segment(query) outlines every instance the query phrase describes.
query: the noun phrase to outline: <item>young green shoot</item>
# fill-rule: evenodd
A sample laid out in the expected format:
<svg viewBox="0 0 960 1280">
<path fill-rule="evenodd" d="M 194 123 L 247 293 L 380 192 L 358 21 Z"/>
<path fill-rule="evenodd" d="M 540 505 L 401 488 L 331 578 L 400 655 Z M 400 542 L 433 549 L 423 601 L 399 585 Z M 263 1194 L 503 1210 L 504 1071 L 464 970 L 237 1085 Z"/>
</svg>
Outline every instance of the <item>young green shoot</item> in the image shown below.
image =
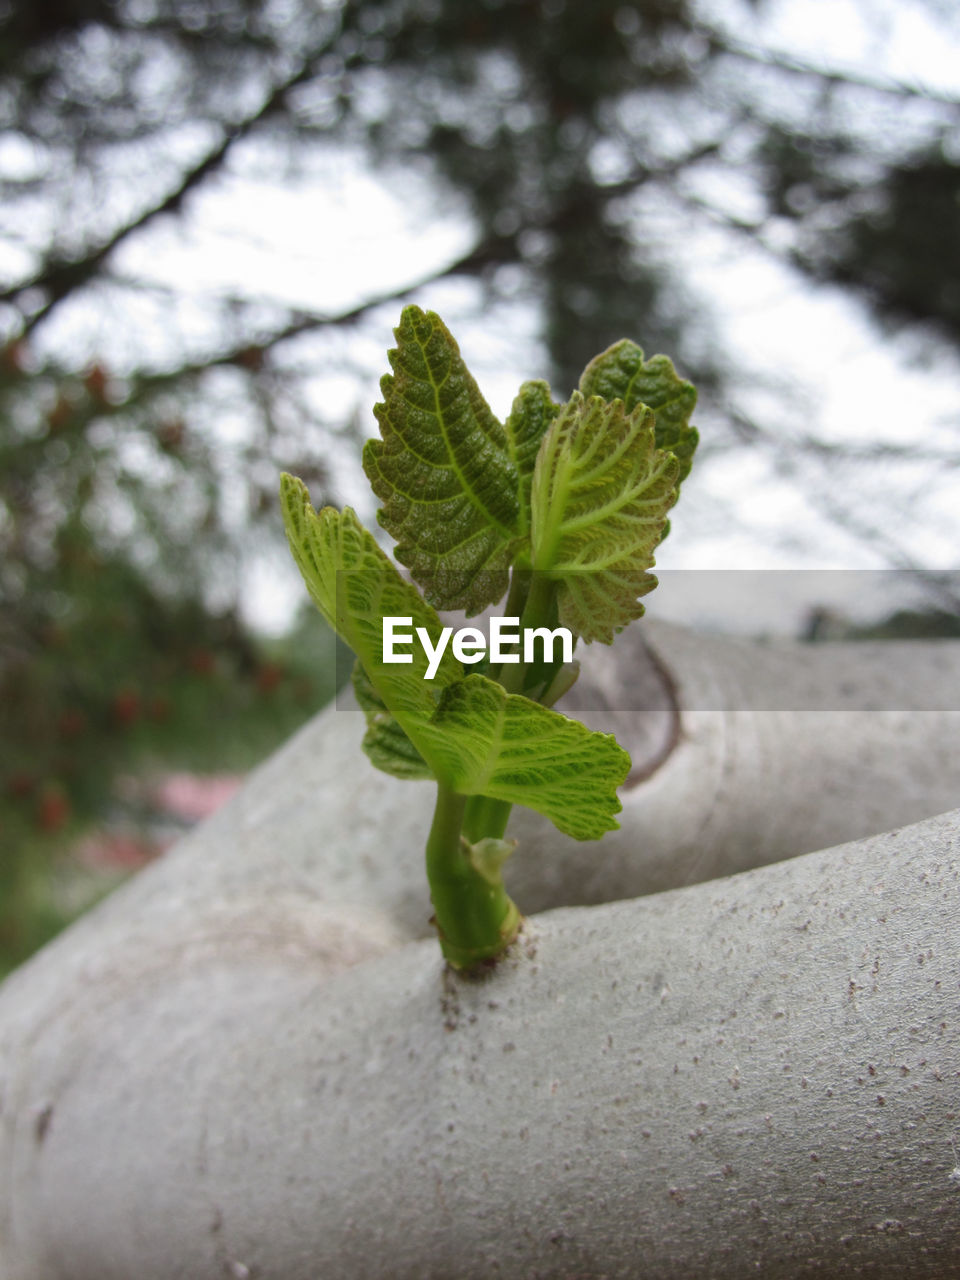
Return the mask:
<svg viewBox="0 0 960 1280">
<path fill-rule="evenodd" d="M 570 400 L 557 405 L 544 381 L 524 383 L 504 424 L 493 415 L 441 319 L 412 306 L 403 310 L 376 414 L 381 434 L 364 447 L 363 468 L 381 505 L 378 521 L 396 542 L 395 555 L 414 581 L 405 578 L 349 508 L 314 510 L 303 482 L 285 473 L 281 482 L 283 516 L 291 549 L 316 606 L 357 657 L 352 684 L 368 725 L 362 746 L 375 766 L 396 777 L 434 780 L 438 799 L 425 847 L 428 881 L 443 955 L 455 969 L 470 971 L 492 962 L 515 940 L 522 918 L 503 885 L 502 868 L 515 845 L 505 837 L 512 805 L 530 806 L 575 840 L 596 840 L 617 825 L 618 793 L 631 761 L 612 736 L 594 731 L 552 708 L 576 678 L 578 667 L 557 650 L 579 641 L 608 643 L 644 610 L 639 600 L 657 585 L 650 568 L 698 441 L 689 420 L 697 394 L 663 355 L 647 360 L 635 342 L 620 341 L 590 362 Z M 470 617 L 502 603 L 504 646 L 467 627 L 455 634 L 436 611 L 462 611 Z"/>
</svg>

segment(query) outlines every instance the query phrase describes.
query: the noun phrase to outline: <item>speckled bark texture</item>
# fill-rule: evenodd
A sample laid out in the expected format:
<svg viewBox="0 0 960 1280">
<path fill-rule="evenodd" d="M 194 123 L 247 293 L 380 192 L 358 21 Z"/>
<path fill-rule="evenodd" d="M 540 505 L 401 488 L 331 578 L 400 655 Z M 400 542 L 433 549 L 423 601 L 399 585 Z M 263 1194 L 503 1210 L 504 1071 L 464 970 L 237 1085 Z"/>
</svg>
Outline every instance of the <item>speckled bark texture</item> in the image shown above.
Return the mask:
<svg viewBox="0 0 960 1280">
<path fill-rule="evenodd" d="M 525 820 L 514 885 L 531 917 L 511 956 L 482 980 L 447 973 L 430 932 L 421 852 L 431 789 L 374 775 L 350 742 L 361 726 L 349 712 L 330 710 L 259 770 L 233 804 L 13 976 L 0 991 L 0 1276 L 5 1280 L 204 1280 L 227 1276 L 298 1280 L 534 1277 L 947 1276 L 960 1260 L 960 1176 L 951 1139 L 960 1140 L 960 811 L 801 857 L 790 856 L 960 805 L 956 712 L 936 685 L 960 677 L 960 656 L 953 645 L 909 649 L 913 710 L 883 684 L 896 676 L 873 649 L 790 652 L 719 643 L 654 628 L 615 662 L 601 652 L 592 681 L 593 714 L 652 764 L 625 796 L 624 830 L 595 847 L 576 846 Z M 828 708 L 798 709 L 784 669 L 813 684 Z M 648 712 L 620 704 L 618 690 L 643 683 Z M 737 680 L 750 684 L 753 710 L 738 705 Z M 916 708 L 925 677 L 930 706 Z"/>
</svg>

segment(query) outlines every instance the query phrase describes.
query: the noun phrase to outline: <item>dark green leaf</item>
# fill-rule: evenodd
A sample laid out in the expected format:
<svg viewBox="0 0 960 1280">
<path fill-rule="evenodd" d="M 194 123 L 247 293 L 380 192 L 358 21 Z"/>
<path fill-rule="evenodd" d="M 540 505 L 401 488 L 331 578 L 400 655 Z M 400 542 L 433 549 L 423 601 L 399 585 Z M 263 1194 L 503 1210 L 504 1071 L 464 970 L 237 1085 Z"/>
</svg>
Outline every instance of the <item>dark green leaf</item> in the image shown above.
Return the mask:
<svg viewBox="0 0 960 1280">
<path fill-rule="evenodd" d="M 476 613 L 503 597 L 520 524 L 517 468 L 504 427 L 495 418 L 462 360 L 458 346 L 438 316 L 411 306 L 404 309 L 396 334 L 398 346 L 388 354 L 394 373 L 381 379 L 384 401 L 375 408 L 383 439 L 367 441 L 362 459 L 371 487 L 383 503 L 378 519 L 397 542 L 396 554 L 436 607 Z"/>
<path fill-rule="evenodd" d="M 679 378 L 670 359 L 659 354 L 644 362 L 644 351 L 634 342 L 624 338 L 593 359 L 582 374 L 579 388 L 584 397 L 599 396 L 606 401 L 622 399 L 628 413 L 641 403 L 655 412 L 656 447 L 672 452 L 680 463 L 678 485 L 689 473 L 699 437 L 697 430 L 688 423 L 697 402 L 697 392 L 692 384 Z"/>
</svg>

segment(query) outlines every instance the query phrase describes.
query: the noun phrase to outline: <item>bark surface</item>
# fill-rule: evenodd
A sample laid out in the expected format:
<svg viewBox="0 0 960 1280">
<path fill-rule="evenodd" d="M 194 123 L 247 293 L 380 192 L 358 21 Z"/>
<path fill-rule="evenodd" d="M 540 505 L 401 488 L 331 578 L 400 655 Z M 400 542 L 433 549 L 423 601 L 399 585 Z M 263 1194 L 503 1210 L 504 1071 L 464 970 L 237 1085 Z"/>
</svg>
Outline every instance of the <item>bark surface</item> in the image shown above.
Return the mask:
<svg viewBox="0 0 960 1280">
<path fill-rule="evenodd" d="M 510 957 L 482 980 L 460 980 L 445 970 L 430 931 L 422 852 L 431 788 L 375 775 L 354 747 L 359 717 L 329 710 L 262 767 L 230 806 L 24 967 L 0 989 L 0 1274 L 7 1280 L 169 1280 L 173 1277 L 518 1277 L 742 1275 L 800 1276 L 846 1269 L 876 1276 L 947 1275 L 960 1251 L 960 1177 L 951 1142 L 960 1136 L 960 918 L 956 912 L 960 811 L 865 840 L 855 838 L 960 805 L 953 751 L 960 715 L 943 691 L 960 689 L 960 645 L 770 648 L 647 628 L 648 642 L 598 654 L 586 689 L 591 718 L 634 751 L 637 781 L 626 791 L 622 830 L 595 846 L 576 846 L 525 815 L 511 889 L 532 916 Z"/>
</svg>

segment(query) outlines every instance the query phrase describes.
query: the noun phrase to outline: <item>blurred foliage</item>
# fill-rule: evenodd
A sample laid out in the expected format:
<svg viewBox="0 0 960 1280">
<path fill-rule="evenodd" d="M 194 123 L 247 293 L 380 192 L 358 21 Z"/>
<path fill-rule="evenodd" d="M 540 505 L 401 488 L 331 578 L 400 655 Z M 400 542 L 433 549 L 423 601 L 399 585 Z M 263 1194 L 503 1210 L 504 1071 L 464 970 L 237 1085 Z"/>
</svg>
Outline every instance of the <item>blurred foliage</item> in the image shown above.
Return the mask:
<svg viewBox="0 0 960 1280">
<path fill-rule="evenodd" d="M 274 495 L 280 468 L 305 477 L 319 502 L 334 497 L 337 437 L 354 446 L 361 431 L 353 417 L 328 413 L 311 385 L 326 377 L 362 378 L 345 345 L 373 316 L 382 348 L 382 304 L 415 294 L 416 280 L 336 309 L 318 279 L 315 305 L 299 306 L 244 281 L 164 285 L 142 277 L 129 253 L 161 227 L 189 226 L 196 199 L 239 174 L 257 182 L 295 182 L 333 150 L 361 157 L 392 183 L 417 173 L 432 183 L 436 204 L 471 226 L 471 246 L 430 280 L 470 280 L 485 310 L 518 297 L 536 304 L 555 389 L 566 396 L 589 355 L 625 333 L 671 355 L 742 435 L 761 441 L 726 376 L 724 354 L 687 272 L 688 246 L 705 224 L 746 238 L 811 277 L 845 285 L 891 323 L 921 322 L 960 342 L 957 146 L 960 105 L 946 96 L 806 65 L 749 43 L 752 19 L 766 3 L 704 5 L 695 0 L 181 0 L 59 0 L 0 5 L 0 713 L 0 874 L 9 951 L 28 947 L 14 906 L 37 846 L 107 811 L 115 770 L 147 757 L 241 768 L 330 693 L 331 659 L 287 651 L 278 687 L 267 691 L 270 658 L 241 625 L 238 607 L 251 554 L 279 534 Z M 958 9 L 939 0 L 917 0 L 944 29 L 956 30 Z M 56 924 L 37 916 L 34 939 Z"/>
<path fill-rule="evenodd" d="M 876 623 L 849 627 L 844 638 L 857 639 L 890 639 L 894 640 L 913 639 L 960 639 L 960 615 L 943 610 L 932 609 L 928 610 L 898 610 Z"/>
<path fill-rule="evenodd" d="M 337 669 L 335 639 L 310 615 L 283 641 L 267 642 L 250 635 L 232 602 L 211 597 L 207 580 L 232 559 L 214 515 L 216 471 L 209 449 L 177 420 L 119 417 L 103 366 L 93 366 L 82 377 L 34 375 L 22 367 L 20 349 L 12 347 L 0 362 L 0 723 L 0 973 L 28 955 L 85 904 L 57 892 L 72 844 L 117 808 L 116 779 L 135 770 L 243 771 L 255 764 L 333 695 Z"/>
<path fill-rule="evenodd" d="M 937 152 L 919 158 L 888 176 L 877 211 L 851 218 L 844 228 L 843 238 L 822 261 L 812 258 L 812 264 L 819 273 L 864 291 L 876 306 L 895 320 L 912 320 L 935 323 L 952 342 L 960 343 L 960 164 Z"/>
<path fill-rule="evenodd" d="M 272 643 L 250 638 L 233 614 L 214 615 L 196 598 L 162 599 L 122 560 L 104 558 L 83 534 L 60 538 L 60 558 L 32 588 L 30 608 L 19 615 L 17 635 L 4 628 L 0 697 L 4 725 L 0 753 L 0 973 L 22 959 L 67 922 L 75 907 L 70 897 L 56 892 L 56 880 L 70 873 L 71 850 L 84 834 L 115 818 L 139 830 L 148 846 L 151 814 L 130 814 L 118 790 L 118 778 L 139 772 L 161 774 L 176 768 L 201 774 L 243 772 L 257 763 L 330 699 L 351 664 L 337 660 L 337 641 L 307 607 L 290 635 Z"/>
<path fill-rule="evenodd" d="M 628 331 L 674 356 L 700 384 L 719 373 L 689 306 L 696 299 L 656 228 L 703 199 L 690 176 L 724 177 L 765 203 L 743 229 L 760 233 L 773 218 L 794 228 L 783 255 L 808 272 L 859 289 L 880 311 L 941 324 L 956 338 L 956 299 L 943 280 L 957 280 L 956 149 L 960 103 L 907 85 L 820 68 L 750 43 L 751 22 L 768 3 L 703 5 L 694 0 L 478 0 L 272 0 L 63 0 L 50 6 L 10 5 L 0 15 L 0 127 L 30 144 L 29 157 L 0 186 L 11 213 L 53 204 L 71 216 L 18 228 L 24 264 L 0 294 L 10 338 L 31 333 L 69 297 L 98 284 L 104 297 L 125 284 L 113 266 L 117 250 L 161 216 L 184 217 L 192 194 L 217 182 L 246 143 L 262 140 L 290 179 L 329 146 L 356 147 L 372 164 L 419 169 L 475 224 L 475 249 L 447 271 L 481 277 L 495 291 L 497 265 L 521 266 L 529 295 L 539 297 L 556 386 L 565 393 L 592 351 Z M 237 294 L 222 300 L 219 337 L 198 360 L 243 366 L 257 381 L 265 353 L 327 320 L 321 285 L 315 314 L 266 308 L 237 282 Z M 914 0 L 914 6 L 954 33 L 960 18 L 955 7 Z M 731 221 L 723 198 L 708 197 L 708 214 Z M 645 188 L 668 200 L 644 204 L 636 199 Z M 911 268 L 918 255 L 941 271 Z M 156 393 L 148 378 L 138 391 Z"/>
<path fill-rule="evenodd" d="M 933 607 L 915 609 L 901 608 L 869 622 L 855 621 L 841 609 L 825 606 L 812 606 L 797 638 L 809 642 L 827 642 L 869 640 L 919 640 L 960 639 L 960 611 Z M 952 592 L 952 588 L 946 585 L 946 590 Z"/>
<path fill-rule="evenodd" d="M 841 134 L 807 138 L 773 130 L 765 145 L 768 196 L 774 213 L 798 225 L 795 262 L 815 278 L 849 287 L 864 297 L 880 317 L 893 326 L 913 321 L 936 328 L 948 341 L 960 345 L 960 162 L 946 150 L 956 142 L 956 129 L 945 129 L 928 145 L 911 150 L 898 164 L 865 165 L 855 137 Z M 864 168 L 859 181 L 851 181 L 851 172 Z"/>
</svg>

